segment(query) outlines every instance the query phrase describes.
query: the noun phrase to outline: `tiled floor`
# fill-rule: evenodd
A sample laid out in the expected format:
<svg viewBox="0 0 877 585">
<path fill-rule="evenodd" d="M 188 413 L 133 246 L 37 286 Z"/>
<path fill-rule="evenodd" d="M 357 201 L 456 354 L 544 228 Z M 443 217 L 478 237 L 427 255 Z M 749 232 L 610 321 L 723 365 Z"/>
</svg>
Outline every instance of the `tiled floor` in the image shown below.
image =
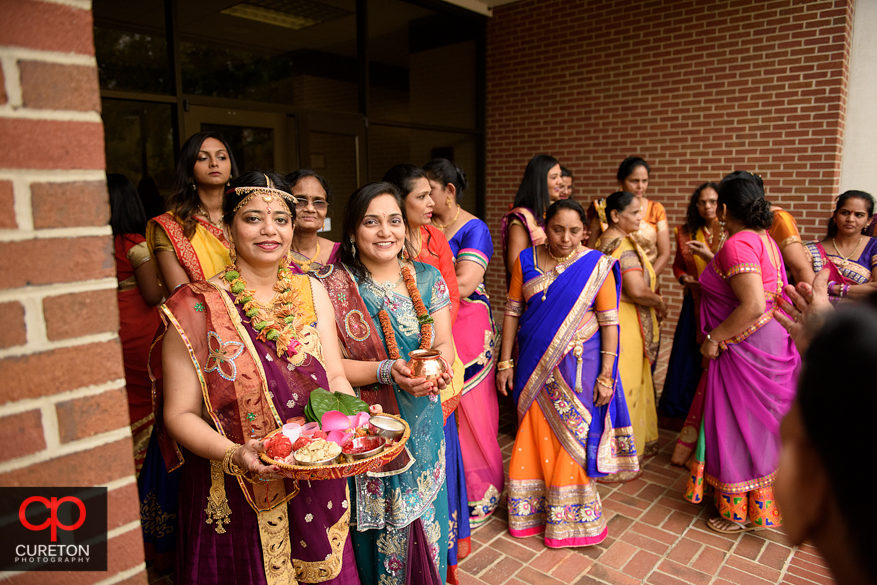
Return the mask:
<svg viewBox="0 0 877 585">
<path fill-rule="evenodd" d="M 629 585 L 644 583 L 659 585 L 707 584 L 726 585 L 730 584 L 763 585 L 775 583 L 805 585 L 834 583 L 823 561 L 814 548 L 807 545 L 797 548 L 788 547 L 781 532 L 769 531 L 728 536 L 707 529 L 706 521 L 716 510 L 688 503 L 681 496 L 687 480 L 687 470 L 669 464 L 676 433 L 662 430 L 660 454 L 647 461 L 643 476 L 628 484 L 599 485 L 604 514 L 608 521 L 609 536 L 601 545 L 571 549 L 546 549 L 540 536 L 517 540 L 507 532 L 507 510 L 502 506 L 490 521 L 472 534 L 473 553 L 460 564 L 462 585 L 544 585 L 555 584 L 592 585 L 596 584 Z M 503 409 L 500 438 L 507 466 L 514 438 L 510 411 Z"/>
</svg>

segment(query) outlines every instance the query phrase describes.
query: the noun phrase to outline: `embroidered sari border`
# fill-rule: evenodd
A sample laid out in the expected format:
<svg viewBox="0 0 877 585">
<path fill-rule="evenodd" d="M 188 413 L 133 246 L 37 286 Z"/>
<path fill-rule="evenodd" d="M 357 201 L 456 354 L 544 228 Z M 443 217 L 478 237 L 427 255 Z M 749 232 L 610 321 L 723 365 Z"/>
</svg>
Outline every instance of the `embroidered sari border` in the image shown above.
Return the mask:
<svg viewBox="0 0 877 585">
<path fill-rule="evenodd" d="M 704 471 L 704 480 L 710 485 L 723 492 L 732 494 L 743 493 L 772 486 L 774 482 L 777 472 L 775 471 L 765 476 L 741 482 L 730 483 L 724 482 Z"/>
</svg>

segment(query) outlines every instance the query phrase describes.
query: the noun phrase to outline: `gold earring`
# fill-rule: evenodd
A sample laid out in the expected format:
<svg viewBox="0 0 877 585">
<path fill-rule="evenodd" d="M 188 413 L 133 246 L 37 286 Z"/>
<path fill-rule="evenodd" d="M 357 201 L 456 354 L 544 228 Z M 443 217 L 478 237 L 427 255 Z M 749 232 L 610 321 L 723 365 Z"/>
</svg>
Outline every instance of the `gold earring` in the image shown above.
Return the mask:
<svg viewBox="0 0 877 585">
<path fill-rule="evenodd" d="M 448 196 L 446 199 L 446 206 L 449 208 L 453 207 L 452 206 L 452 200 L 451 196 Z"/>
</svg>

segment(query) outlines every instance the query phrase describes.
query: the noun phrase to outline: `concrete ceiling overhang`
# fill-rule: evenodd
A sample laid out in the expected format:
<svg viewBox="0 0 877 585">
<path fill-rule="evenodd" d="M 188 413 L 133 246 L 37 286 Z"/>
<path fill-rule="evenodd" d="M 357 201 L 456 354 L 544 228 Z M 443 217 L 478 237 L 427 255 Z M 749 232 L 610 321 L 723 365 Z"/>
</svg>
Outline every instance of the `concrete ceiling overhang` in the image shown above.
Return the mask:
<svg viewBox="0 0 877 585">
<path fill-rule="evenodd" d="M 493 8 L 500 5 L 509 4 L 519 0 L 444 0 L 445 2 L 488 16 L 493 16 Z"/>
</svg>

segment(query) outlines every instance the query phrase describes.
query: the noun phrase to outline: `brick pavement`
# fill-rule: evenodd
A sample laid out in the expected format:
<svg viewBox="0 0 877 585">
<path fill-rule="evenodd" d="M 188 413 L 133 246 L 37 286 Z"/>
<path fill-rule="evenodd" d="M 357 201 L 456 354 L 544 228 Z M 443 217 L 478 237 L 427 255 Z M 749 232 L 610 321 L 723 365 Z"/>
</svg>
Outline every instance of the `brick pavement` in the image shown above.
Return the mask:
<svg viewBox="0 0 877 585">
<path fill-rule="evenodd" d="M 660 430 L 660 454 L 646 462 L 644 475 L 628 484 L 599 485 L 604 514 L 608 521 L 609 535 L 600 545 L 570 549 L 547 549 L 540 535 L 518 540 L 507 532 L 507 509 L 503 503 L 492 519 L 472 533 L 472 554 L 461 562 L 461 585 L 598 585 L 632 585 L 642 583 L 657 585 L 708 585 L 751 584 L 828 585 L 834 583 L 823 560 L 812 546 L 789 547 L 781 533 L 772 530 L 728 536 L 707 529 L 706 520 L 716 513 L 714 507 L 687 503 L 681 496 L 688 477 L 686 469 L 670 465 L 670 458 L 677 433 Z M 513 412 L 504 407 L 501 416 L 500 441 L 507 469 L 514 438 Z"/>
</svg>

